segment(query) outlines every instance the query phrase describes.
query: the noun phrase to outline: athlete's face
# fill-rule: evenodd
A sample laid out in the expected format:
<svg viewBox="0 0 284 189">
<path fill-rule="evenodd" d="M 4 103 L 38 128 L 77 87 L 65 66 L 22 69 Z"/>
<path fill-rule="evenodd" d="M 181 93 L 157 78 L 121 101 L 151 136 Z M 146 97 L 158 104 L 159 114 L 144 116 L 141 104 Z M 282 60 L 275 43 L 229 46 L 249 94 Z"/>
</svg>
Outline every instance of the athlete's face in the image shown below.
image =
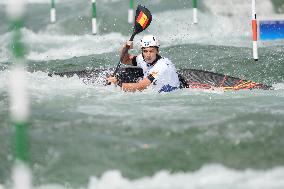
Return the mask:
<svg viewBox="0 0 284 189">
<path fill-rule="evenodd" d="M 158 53 L 158 49 L 154 47 L 146 47 L 148 48 L 143 48 L 142 51 L 143 56 L 145 61 L 148 63 L 153 63 L 156 59 Z"/>
</svg>

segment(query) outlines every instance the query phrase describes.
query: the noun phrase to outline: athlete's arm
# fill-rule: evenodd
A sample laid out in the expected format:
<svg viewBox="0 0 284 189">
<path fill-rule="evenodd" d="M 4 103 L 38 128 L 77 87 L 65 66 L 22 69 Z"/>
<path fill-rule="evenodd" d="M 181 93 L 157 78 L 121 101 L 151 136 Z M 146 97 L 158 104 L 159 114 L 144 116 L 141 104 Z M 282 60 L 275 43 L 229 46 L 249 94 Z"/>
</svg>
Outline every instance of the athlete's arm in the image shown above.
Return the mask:
<svg viewBox="0 0 284 189">
<path fill-rule="evenodd" d="M 152 82 L 149 78 L 150 77 L 147 77 L 142 80 L 141 80 L 137 83 L 120 83 L 118 79 L 115 77 L 110 77 L 106 79 L 109 80 L 107 81 L 113 84 L 121 86 L 123 91 L 128 92 L 142 91 L 143 90 L 147 88 Z"/>
<path fill-rule="evenodd" d="M 134 55 L 132 55 L 128 54 L 128 51 L 125 55 L 123 60 L 122 61 L 123 64 L 132 65 L 133 65 L 132 62 L 133 57 L 134 59 Z"/>
<path fill-rule="evenodd" d="M 151 83 L 151 82 L 147 77 L 145 78 L 142 80 L 141 80 L 137 83 L 122 83 L 122 89 L 127 92 L 130 92 L 141 91 L 147 88 Z"/>
<path fill-rule="evenodd" d="M 113 84 L 121 86 L 123 91 L 128 92 L 142 91 L 143 90 L 147 88 L 151 83 L 151 81 L 147 78 L 143 78 L 145 79 L 141 80 L 137 83 L 120 83 L 120 81 L 115 77 L 109 77 L 108 76 L 107 81 Z"/>
<path fill-rule="evenodd" d="M 134 56 L 129 54 L 128 51 L 128 50 L 127 51 L 123 58 L 122 62 L 123 64 L 132 65 L 132 60 Z M 126 50 L 127 46 L 130 47 L 127 49 L 131 49 L 133 48 L 133 41 L 127 41 L 123 46 L 120 52 L 120 56 L 122 56 L 122 52 Z"/>
</svg>

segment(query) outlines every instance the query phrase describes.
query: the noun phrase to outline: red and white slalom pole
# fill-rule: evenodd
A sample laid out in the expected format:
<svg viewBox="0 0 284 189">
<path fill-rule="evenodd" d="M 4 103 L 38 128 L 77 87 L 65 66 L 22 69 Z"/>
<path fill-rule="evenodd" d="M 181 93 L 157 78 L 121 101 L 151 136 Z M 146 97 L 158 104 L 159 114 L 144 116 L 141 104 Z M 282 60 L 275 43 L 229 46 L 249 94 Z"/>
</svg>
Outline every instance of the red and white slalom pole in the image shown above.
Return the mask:
<svg viewBox="0 0 284 189">
<path fill-rule="evenodd" d="M 257 25 L 256 10 L 256 0 L 252 0 L 252 24 L 253 40 L 253 57 L 256 62 L 258 59 L 258 52 L 257 37 L 258 39 L 257 30 Z"/>
</svg>

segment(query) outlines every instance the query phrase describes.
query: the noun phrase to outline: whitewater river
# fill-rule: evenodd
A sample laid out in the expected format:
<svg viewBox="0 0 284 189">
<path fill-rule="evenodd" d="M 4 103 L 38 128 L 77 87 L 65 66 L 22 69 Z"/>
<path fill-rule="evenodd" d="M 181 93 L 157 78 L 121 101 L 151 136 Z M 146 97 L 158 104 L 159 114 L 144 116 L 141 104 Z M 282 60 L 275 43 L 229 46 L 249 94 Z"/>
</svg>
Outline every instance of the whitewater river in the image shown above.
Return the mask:
<svg viewBox="0 0 284 189">
<path fill-rule="evenodd" d="M 41 189 L 198 189 L 284 189 L 284 41 L 259 42 L 259 61 L 255 62 L 252 57 L 251 26 L 251 2 L 244 0 L 204 0 L 199 3 L 198 25 L 192 24 L 192 9 L 190 0 L 144 0 L 138 1 L 147 6 L 153 14 L 153 21 L 148 30 L 135 37 L 133 53 L 139 53 L 139 40 L 145 33 L 157 35 L 161 42 L 161 55 L 170 58 L 178 68 L 192 68 L 216 72 L 272 85 L 275 89 L 270 91 L 258 90 L 224 92 L 220 90 L 200 90 L 186 89 L 164 94 L 159 94 L 151 90 L 134 93 L 126 93 L 113 86 L 85 85 L 79 77 L 63 78 L 57 76 L 49 77 L 47 73 L 116 66 L 119 59 L 118 50 L 123 42 L 127 40 L 131 34 L 131 25 L 127 24 L 128 0 L 97 0 L 98 35 L 91 35 L 91 1 L 61 0 L 56 3 L 58 20 L 55 24 L 49 24 L 49 0 L 29 0 L 26 11 L 25 26 L 22 30 L 27 51 L 26 58 L 26 72 L 31 112 L 29 121 L 30 165 L 33 175 L 33 187 Z M 4 2 L 0 2 L 0 187 L 11 188 L 11 168 L 13 164 L 13 137 L 9 115 L 8 79 L 10 65 L 13 63 L 9 47 L 11 37 L 6 16 Z M 260 18 L 278 16 L 284 13 L 283 1 L 257 1 L 257 11 Z"/>
</svg>

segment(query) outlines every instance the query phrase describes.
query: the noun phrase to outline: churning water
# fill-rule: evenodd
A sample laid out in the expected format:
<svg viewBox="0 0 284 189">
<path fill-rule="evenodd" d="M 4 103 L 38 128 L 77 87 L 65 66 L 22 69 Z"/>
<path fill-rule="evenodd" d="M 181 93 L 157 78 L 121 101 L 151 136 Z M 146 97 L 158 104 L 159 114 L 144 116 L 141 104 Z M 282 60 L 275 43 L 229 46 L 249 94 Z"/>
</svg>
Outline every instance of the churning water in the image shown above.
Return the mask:
<svg viewBox="0 0 284 189">
<path fill-rule="evenodd" d="M 126 93 L 113 86 L 86 85 L 78 78 L 48 77 L 47 73 L 80 70 L 101 67 L 115 67 L 118 61 L 118 50 L 123 42 L 127 40 L 131 33 L 131 25 L 127 24 L 128 0 L 97 0 L 98 35 L 91 35 L 91 1 L 61 0 L 56 4 L 58 20 L 55 24 L 49 24 L 49 9 L 50 5 L 48 0 L 30 0 L 26 10 L 25 26 L 22 30 L 27 51 L 26 60 L 28 87 L 31 111 L 29 126 L 31 166 L 35 188 L 42 189 L 81 188 L 95 189 L 142 188 L 163 188 L 180 189 L 191 188 L 282 189 L 284 185 L 284 56 L 283 41 L 259 42 L 259 62 L 252 60 L 251 24 L 251 2 L 244 0 L 210 0 L 200 1 L 197 25 L 192 24 L 192 9 L 190 0 L 142 0 L 138 2 L 146 5 L 153 14 L 153 21 L 148 31 L 136 36 L 133 53 L 139 53 L 138 41 L 144 33 L 151 33 L 158 36 L 161 42 L 161 54 L 170 58 L 178 68 L 194 68 L 226 74 L 272 85 L 277 90 L 266 91 L 260 90 L 227 92 L 185 89 L 166 94 L 159 94 L 150 90 L 134 93 Z M 0 147 L 0 185 L 10 188 L 10 171 L 13 163 L 12 152 L 12 133 L 9 116 L 9 102 L 7 90 L 9 70 L 12 60 L 9 48 L 11 38 L 5 13 L 5 3 L 1 2 L 0 7 Z M 257 12 L 260 17 L 271 17 L 284 12 L 282 1 L 261 0 L 257 2 Z"/>
</svg>

